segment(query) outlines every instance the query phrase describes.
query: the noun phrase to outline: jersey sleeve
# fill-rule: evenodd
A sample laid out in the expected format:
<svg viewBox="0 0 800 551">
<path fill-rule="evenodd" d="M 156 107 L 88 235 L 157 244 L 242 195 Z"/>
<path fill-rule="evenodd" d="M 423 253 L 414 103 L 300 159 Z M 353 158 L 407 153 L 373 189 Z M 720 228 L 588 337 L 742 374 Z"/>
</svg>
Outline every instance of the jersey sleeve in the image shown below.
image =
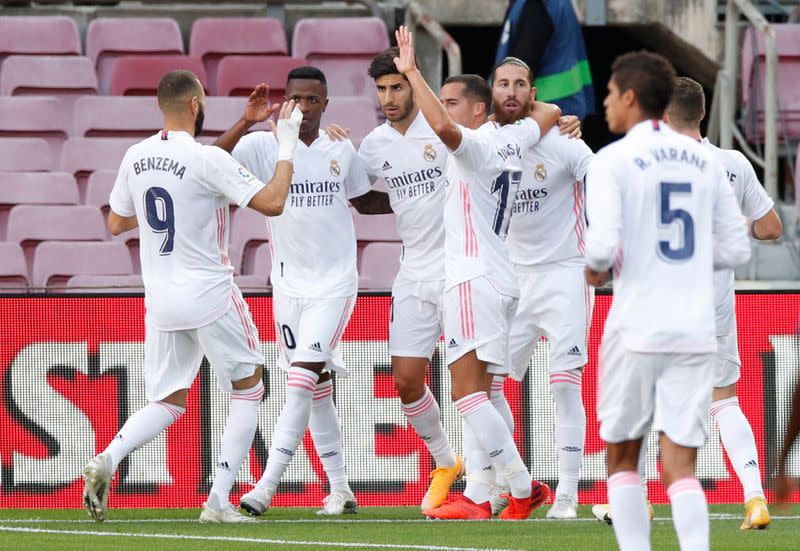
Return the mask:
<svg viewBox="0 0 800 551">
<path fill-rule="evenodd" d="M 613 160 L 610 155 L 596 155 L 592 161 L 586 176 L 587 181 L 586 190 L 586 208 L 588 223 L 585 245 L 586 266 L 596 271 L 605 271 L 611 267 L 615 258 L 620 238 L 622 217 L 621 198 L 621 190 L 617 180 L 620 176 L 615 173 Z"/>
<path fill-rule="evenodd" d="M 461 166 L 467 170 L 471 170 L 476 172 L 489 166 L 497 164 L 496 145 L 495 141 L 489 133 L 471 129 L 460 127 L 462 139 L 458 147 L 450 153 L 463 165 Z"/>
<path fill-rule="evenodd" d="M 568 138 L 566 144 L 566 157 L 565 162 L 576 181 L 583 181 L 587 174 L 594 155 L 592 151 L 584 141 L 580 139 L 576 139 Z"/>
<path fill-rule="evenodd" d="M 258 177 L 262 182 L 267 183 L 272 179 L 277 162 L 278 148 L 277 138 L 270 132 L 253 132 L 242 137 L 231 153 L 234 159 Z"/>
<path fill-rule="evenodd" d="M 753 220 L 757 220 L 764 217 L 773 208 L 774 203 L 765 190 L 759 181 L 753 168 L 749 161 L 741 154 L 740 161 L 742 165 L 743 189 L 743 196 L 741 208 L 743 215 Z"/>
<path fill-rule="evenodd" d="M 207 146 L 205 153 L 205 170 L 202 184 L 213 193 L 227 198 L 240 207 L 246 207 L 254 195 L 266 186 L 259 179 L 222 149 L 212 146 Z"/>
<path fill-rule="evenodd" d="M 747 261 L 750 256 L 750 244 L 747 233 L 745 220 L 741 212 L 734 193 L 726 178 L 725 173 L 721 166 L 717 165 L 714 180 L 713 229 L 714 243 L 714 269 L 732 268 Z"/>
<path fill-rule="evenodd" d="M 375 162 L 375 153 L 372 139 L 368 136 L 362 141 L 358 152 L 358 156 L 363 166 L 370 178 L 376 179 L 380 176 L 378 168 Z"/>
<path fill-rule="evenodd" d="M 542 137 L 541 129 L 538 123 L 532 117 L 526 117 L 513 123 L 521 146 L 523 151 L 531 148 L 537 144 Z"/>
<path fill-rule="evenodd" d="M 347 177 L 345 181 L 345 194 L 348 200 L 357 197 L 361 196 L 369 192 L 372 186 L 372 183 L 362 160 L 355 150 L 351 142 L 347 141 L 348 150 L 350 153 L 350 160 Z"/>
<path fill-rule="evenodd" d="M 113 212 L 122 217 L 131 217 L 136 214 L 132 196 L 128 184 L 129 160 L 129 154 L 130 150 L 128 150 L 121 163 L 120 168 L 110 195 L 109 206 Z"/>
</svg>

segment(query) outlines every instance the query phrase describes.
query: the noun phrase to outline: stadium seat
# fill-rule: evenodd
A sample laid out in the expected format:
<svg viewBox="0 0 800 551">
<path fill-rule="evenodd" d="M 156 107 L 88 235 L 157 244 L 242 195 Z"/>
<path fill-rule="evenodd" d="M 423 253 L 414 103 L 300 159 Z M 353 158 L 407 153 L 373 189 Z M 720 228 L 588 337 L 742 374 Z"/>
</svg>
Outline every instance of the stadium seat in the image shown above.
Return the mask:
<svg viewBox="0 0 800 551">
<path fill-rule="evenodd" d="M 359 273 L 359 288 L 366 290 L 391 290 L 394 279 L 399 269 L 402 247 L 401 243 L 369 243 L 363 249 L 360 260 Z"/>
<path fill-rule="evenodd" d="M 109 208 L 109 204 L 110 194 L 117 176 L 117 171 L 113 170 L 98 170 L 93 172 L 88 176 L 86 190 L 85 204 L 99 208 L 102 212 L 107 213 Z"/>
<path fill-rule="evenodd" d="M 222 58 L 232 55 L 275 55 L 284 56 L 288 54 L 288 45 L 283 25 L 276 18 L 257 18 L 198 18 L 193 24 L 190 38 L 189 55 L 201 59 L 208 77 L 212 94 L 229 95 L 219 93 L 216 86 L 219 62 Z"/>
<path fill-rule="evenodd" d="M 62 292 L 75 293 L 144 293 L 144 287 L 141 275 L 75 275 L 66 280 L 66 288 Z"/>
<path fill-rule="evenodd" d="M 73 205 L 77 204 L 79 199 L 75 180 L 71 175 L 64 173 L 33 172 L 27 173 L 0 172 L 0 241 L 5 240 L 8 215 L 9 210 L 14 206 L 20 204 L 42 204 Z"/>
<path fill-rule="evenodd" d="M 250 208 L 237 209 L 231 220 L 231 229 L 229 233 L 229 258 L 235 269 L 235 273 L 250 273 L 255 263 L 254 252 L 257 246 L 268 241 L 266 216 Z"/>
<path fill-rule="evenodd" d="M 62 145 L 68 136 L 70 123 L 69 110 L 58 98 L 47 96 L 45 97 L 0 97 L 0 137 L 22 137 L 43 138 L 48 144 L 52 152 L 56 156 L 60 153 Z"/>
<path fill-rule="evenodd" d="M 56 158 L 47 142 L 41 138 L 0 138 L 0 171 L 48 171 L 54 167 Z"/>
<path fill-rule="evenodd" d="M 252 264 L 246 267 L 248 271 L 240 275 L 234 275 L 234 282 L 243 290 L 264 290 L 263 288 L 269 286 L 269 279 L 271 271 L 272 261 L 271 254 L 268 243 L 263 243 L 252 249 Z"/>
<path fill-rule="evenodd" d="M 142 138 L 151 136 L 163 128 L 163 119 L 159 109 L 156 97 L 134 97 L 100 96 L 98 97 L 84 97 L 77 100 L 74 107 L 73 128 L 73 135 L 77 137 L 119 137 Z"/>
<path fill-rule="evenodd" d="M 210 138 L 210 144 L 218 136 L 226 131 L 242 117 L 246 104 L 246 99 L 239 97 L 229 97 L 207 96 L 205 106 L 205 113 L 204 130 L 198 141 L 205 143 L 205 138 Z M 267 123 L 260 123 L 251 127 L 251 131 L 264 130 L 269 130 Z"/>
<path fill-rule="evenodd" d="M 255 86 L 263 82 L 269 86 L 269 97 L 271 102 L 283 102 L 288 74 L 292 69 L 307 65 L 305 59 L 293 57 L 237 56 L 229 56 L 222 59 L 218 65 L 216 86 L 217 94 L 221 96 L 248 96 Z"/>
<path fill-rule="evenodd" d="M 343 127 L 352 129 L 350 138 L 356 148 L 360 146 L 362 139 L 379 125 L 374 106 L 374 99 L 363 97 L 330 97 L 328 106 L 322 117 L 322 128 L 332 123 L 336 123 Z"/>
<path fill-rule="evenodd" d="M 307 59 L 308 63 L 319 68 L 325 73 L 330 94 L 340 96 L 374 96 L 371 79 L 367 76 L 367 69 L 372 58 L 378 53 L 389 47 L 388 31 L 382 19 L 371 17 L 364 18 L 344 18 L 302 19 L 294 26 L 291 55 Z"/>
<path fill-rule="evenodd" d="M 81 55 L 81 50 L 80 38 L 77 25 L 72 18 L 65 16 L 1 16 L 0 21 L 0 63 L 7 56 L 15 54 L 50 55 Z"/>
<path fill-rule="evenodd" d="M 23 251 L 19 244 L 8 242 L 0 242 L 0 292 L 13 292 L 18 289 L 23 292 L 29 283 L 28 276 L 28 272 Z"/>
<path fill-rule="evenodd" d="M 189 70 L 195 73 L 206 91 L 208 90 L 206 74 L 202 64 L 199 59 L 181 55 L 172 55 L 154 56 L 128 56 L 116 59 L 110 75 L 109 91 L 112 96 L 132 95 L 141 96 L 156 96 L 159 82 L 166 72 L 179 69 Z"/>
<path fill-rule="evenodd" d="M 184 54 L 182 33 L 175 20 L 167 18 L 106 18 L 100 17 L 90 21 L 86 33 L 86 55 L 90 57 L 96 67 L 101 93 L 109 94 L 112 69 L 117 58 L 130 55 L 147 55 Z"/>
<path fill-rule="evenodd" d="M 50 241 L 41 244 L 36 250 L 33 264 L 32 281 L 34 287 L 46 287 L 52 285 L 64 285 L 71 275 L 131 275 L 132 268 L 127 249 L 123 244 L 110 242 L 100 243 L 74 242 L 56 242 Z"/>
<path fill-rule="evenodd" d="M 351 212 L 353 216 L 356 236 L 357 241 L 366 242 L 378 241 L 397 242 L 401 241 L 396 229 L 396 218 L 394 214 L 374 215 L 364 215 L 359 213 L 352 207 Z"/>
<path fill-rule="evenodd" d="M 128 148 L 141 140 L 129 138 L 70 138 L 64 144 L 62 151 L 60 163 L 61 170 L 74 175 L 77 181 L 81 202 L 85 201 L 86 193 L 86 187 L 89 174 L 97 170 L 118 170 L 121 162 Z"/>
<path fill-rule="evenodd" d="M 0 71 L 0 95 L 7 96 L 34 95 L 45 95 L 58 97 L 66 106 L 71 107 L 79 95 L 95 95 L 97 91 L 97 79 L 93 65 L 89 57 L 79 56 L 72 57 L 56 56 L 23 56 L 15 55 L 6 58 Z"/>
</svg>

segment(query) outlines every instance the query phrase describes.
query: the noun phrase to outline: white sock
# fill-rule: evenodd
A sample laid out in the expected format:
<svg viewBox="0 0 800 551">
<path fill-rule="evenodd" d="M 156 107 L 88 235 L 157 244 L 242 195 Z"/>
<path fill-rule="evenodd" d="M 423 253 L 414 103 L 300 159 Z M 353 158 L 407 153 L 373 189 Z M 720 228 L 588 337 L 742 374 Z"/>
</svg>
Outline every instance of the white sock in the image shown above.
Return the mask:
<svg viewBox="0 0 800 551">
<path fill-rule="evenodd" d="M 745 502 L 755 497 L 764 497 L 760 470 L 758 462 L 758 454 L 751 426 L 741 410 L 737 397 L 733 397 L 717 401 L 711 404 L 710 410 L 718 425 L 722 442 L 739 479 L 743 487 Z"/>
<path fill-rule="evenodd" d="M 503 389 L 506 378 L 505 376 L 494 375 L 491 385 L 490 401 L 502 418 L 509 430 L 513 439 L 514 429 L 514 420 L 512 411 L 503 391 Z M 504 488 L 508 488 L 508 483 L 502 469 L 495 469 L 495 477 L 494 484 L 499 487 Z"/>
<path fill-rule="evenodd" d="M 116 470 L 120 462 L 133 451 L 150 442 L 164 430 L 176 421 L 186 412 L 185 408 L 177 406 L 164 402 L 151 402 L 128 418 L 124 425 L 104 451 L 110 457 L 112 470 Z"/>
<path fill-rule="evenodd" d="M 318 375 L 310 370 L 291 365 L 288 376 L 286 391 L 286 400 L 274 428 L 272 441 L 265 470 L 256 486 L 266 491 L 270 497 L 275 493 L 282 477 L 303 437 L 308 426 L 311 410 L 312 396 L 317 384 Z"/>
<path fill-rule="evenodd" d="M 330 483 L 331 491 L 337 490 L 351 492 L 347 477 L 346 468 L 342 448 L 342 436 L 340 423 L 333 399 L 333 383 L 331 379 L 318 384 L 313 394 L 309 427 L 316 450 Z"/>
<path fill-rule="evenodd" d="M 468 424 L 483 449 L 499 469 L 504 470 L 512 496 L 516 498 L 523 498 L 530 497 L 532 489 L 532 479 L 520 456 L 512 437 L 503 419 L 489 400 L 486 392 L 480 391 L 469 395 L 455 402 L 464 423 Z"/>
<path fill-rule="evenodd" d="M 438 404 L 430 390 L 426 384 L 422 398 L 410 404 L 402 404 L 402 409 L 408 421 L 426 445 L 429 451 L 433 457 L 437 467 L 453 467 L 456 462 L 456 456 L 442 425 L 440 417 L 440 409 Z"/>
<path fill-rule="evenodd" d="M 557 449 L 559 472 L 559 478 L 556 495 L 567 495 L 577 499 L 580 468 L 583 456 L 586 427 L 586 415 L 581 394 L 581 371 L 577 369 L 560 372 L 550 374 L 550 388 L 556 407 L 556 414 L 555 437 Z"/>
<path fill-rule="evenodd" d="M 612 526 L 621 551 L 647 551 L 651 550 L 650 539 L 650 520 L 645 497 L 643 493 L 638 473 L 631 471 L 616 472 L 609 477 L 607 482 L 609 503 L 613 522 Z"/>
<path fill-rule="evenodd" d="M 490 500 L 492 483 L 496 483 L 496 477 L 491 460 L 480 444 L 473 431 L 467 423 L 462 423 L 463 446 L 466 464 L 466 486 L 463 495 L 476 503 L 484 503 Z"/>
<path fill-rule="evenodd" d="M 677 534 L 681 551 L 708 551 L 710 547 L 709 522 L 708 509 L 705 495 L 699 481 L 693 477 L 687 477 L 674 482 L 666 489 L 671 503 L 673 521 Z M 614 524 L 618 520 L 614 516 Z"/>
<path fill-rule="evenodd" d="M 252 445 L 257 425 L 259 407 L 265 391 L 262 381 L 259 380 L 256 385 L 248 389 L 241 390 L 233 389 L 231 393 L 228 418 L 222 436 L 219 459 L 208 501 L 213 508 L 220 510 L 229 503 L 229 494 L 241 467 Z"/>
</svg>

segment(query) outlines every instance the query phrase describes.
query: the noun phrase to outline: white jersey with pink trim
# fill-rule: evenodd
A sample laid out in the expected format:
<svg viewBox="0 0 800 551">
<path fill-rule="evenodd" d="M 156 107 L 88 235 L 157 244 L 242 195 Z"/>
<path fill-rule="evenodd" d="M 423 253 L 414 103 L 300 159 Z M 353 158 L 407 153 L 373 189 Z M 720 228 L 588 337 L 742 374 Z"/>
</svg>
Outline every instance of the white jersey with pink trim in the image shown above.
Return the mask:
<svg viewBox="0 0 800 551">
<path fill-rule="evenodd" d="M 141 269 L 145 290 L 146 316 L 154 328 L 161 331 L 192 329 L 204 326 L 216 320 L 229 310 L 233 293 L 238 293 L 233 282 L 233 268 L 227 257 L 229 202 L 244 208 L 264 184 L 221 149 L 200 144 L 186 132 L 169 131 L 156 134 L 129 148 L 123 160 L 110 197 L 110 207 L 117 214 L 124 217 L 136 216 L 139 224 Z"/>
<path fill-rule="evenodd" d="M 594 153 L 581 139 L 573 139 L 561 134 L 558 128 L 554 127 L 533 147 L 524 154 L 522 180 L 514 199 L 506 244 L 512 263 L 530 266 L 556 262 L 564 266 L 583 265 L 585 220 L 584 205 L 584 178 Z"/>
<path fill-rule="evenodd" d="M 775 204 L 761 185 L 751 164 L 743 154 L 734 150 L 723 150 L 710 143 L 707 139 L 703 139 L 702 144 L 708 148 L 724 168 L 729 182 L 732 188 L 738 204 L 744 216 L 752 220 L 757 220 L 768 214 Z M 735 327 L 735 309 L 734 276 L 733 270 L 726 269 L 714 272 L 714 282 L 717 335 L 721 336 L 729 334 Z"/>
<path fill-rule="evenodd" d="M 501 127 L 488 123 L 476 130 L 461 127 L 462 142 L 451 154 L 446 167 L 445 233 L 446 289 L 450 289 L 463 282 L 485 276 L 499 292 L 515 297 L 519 296 L 518 284 L 504 242 L 508 227 L 512 200 L 520 182 L 523 153 L 539 140 L 540 134 L 539 125 L 532 119 L 527 118 Z"/>
<path fill-rule="evenodd" d="M 272 265 L 270 281 L 276 291 L 295 298 L 325 298 L 348 297 L 357 292 L 356 241 L 354 226 L 349 207 L 349 199 L 363 195 L 371 189 L 369 178 L 351 142 L 331 140 L 324 132 L 309 146 L 299 141 L 293 160 L 294 170 L 290 192 L 281 216 L 267 218 Z M 270 180 L 277 164 L 278 142 L 271 132 L 254 132 L 243 137 L 233 151 L 233 156 L 266 182 Z"/>
<path fill-rule="evenodd" d="M 589 220 L 586 241 L 586 265 L 595 271 L 605 271 L 613 266 L 614 298 L 605 326 L 606 335 L 618 331 L 624 347 L 634 352 L 681 354 L 711 353 L 716 350 L 713 292 L 713 269 L 733 266 L 748 259 L 750 252 L 744 221 L 722 167 L 708 148 L 674 131 L 661 121 L 649 120 L 635 125 L 625 137 L 603 148 L 594 158 L 587 176 L 587 212 Z"/>
</svg>

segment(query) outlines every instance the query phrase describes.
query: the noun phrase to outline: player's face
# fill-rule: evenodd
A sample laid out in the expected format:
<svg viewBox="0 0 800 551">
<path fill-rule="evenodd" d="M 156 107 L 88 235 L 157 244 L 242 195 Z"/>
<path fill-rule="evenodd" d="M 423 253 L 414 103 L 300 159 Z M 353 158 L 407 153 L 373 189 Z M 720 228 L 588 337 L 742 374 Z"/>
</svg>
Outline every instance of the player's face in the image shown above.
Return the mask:
<svg viewBox="0 0 800 551">
<path fill-rule="evenodd" d="M 532 88 L 528 73 L 525 68 L 515 65 L 507 64 L 496 69 L 494 81 L 492 86 L 493 108 L 496 120 L 502 124 L 507 124 L 528 115 L 530 111 L 531 92 Z"/>
<path fill-rule="evenodd" d="M 469 99 L 464 96 L 463 91 L 466 86 L 462 83 L 449 83 L 442 86 L 439 97 L 441 102 L 452 119 L 458 124 L 469 128 L 474 118 L 473 110 L 475 105 Z"/>
<path fill-rule="evenodd" d="M 410 85 L 403 75 L 398 74 L 382 75 L 375 79 L 376 92 L 381 108 L 389 121 L 395 123 L 405 120 L 411 113 L 414 106 L 414 100 L 412 90 Z"/>
<path fill-rule="evenodd" d="M 322 115 L 328 103 L 326 86 L 320 81 L 312 79 L 293 79 L 288 82 L 285 94 L 286 100 L 294 100 L 297 106 L 303 114 L 303 118 L 300 128 L 300 135 L 306 135 L 318 132 L 320 125 Z"/>
<path fill-rule="evenodd" d="M 619 89 L 612 76 L 607 85 L 608 93 L 603 103 L 605 110 L 605 117 L 609 130 L 613 133 L 625 133 L 623 113 L 625 109 L 623 97 L 620 93 Z"/>
</svg>

